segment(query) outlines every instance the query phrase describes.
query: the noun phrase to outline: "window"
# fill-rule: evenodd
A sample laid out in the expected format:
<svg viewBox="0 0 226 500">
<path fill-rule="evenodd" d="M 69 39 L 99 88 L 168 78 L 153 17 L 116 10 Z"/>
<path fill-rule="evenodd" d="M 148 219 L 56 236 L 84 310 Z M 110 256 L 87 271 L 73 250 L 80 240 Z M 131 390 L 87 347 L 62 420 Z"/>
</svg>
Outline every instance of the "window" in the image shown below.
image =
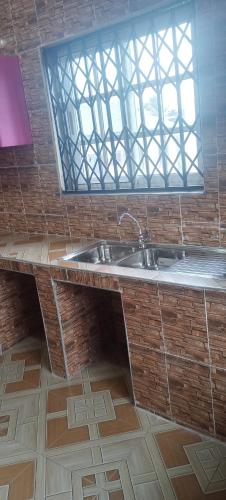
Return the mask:
<svg viewBox="0 0 226 500">
<path fill-rule="evenodd" d="M 194 20 L 192 4 L 183 2 L 182 6 L 168 9 L 161 12 L 153 13 L 95 32 L 56 47 L 48 48 L 45 53 L 48 83 L 56 129 L 63 174 L 64 190 L 68 192 L 125 192 L 187 190 L 203 187 L 203 175 L 200 154 L 200 138 L 197 87 L 197 71 L 195 59 Z"/>
</svg>

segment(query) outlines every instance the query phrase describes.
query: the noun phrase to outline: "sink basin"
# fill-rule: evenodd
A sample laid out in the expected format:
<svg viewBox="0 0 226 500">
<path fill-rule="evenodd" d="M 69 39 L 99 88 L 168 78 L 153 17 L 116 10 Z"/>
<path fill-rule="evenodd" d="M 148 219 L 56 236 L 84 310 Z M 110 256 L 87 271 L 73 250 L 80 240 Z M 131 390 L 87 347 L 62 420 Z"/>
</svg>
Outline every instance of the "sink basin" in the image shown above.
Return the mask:
<svg viewBox="0 0 226 500">
<path fill-rule="evenodd" d="M 184 258 L 184 252 L 179 250 L 170 249 L 154 248 L 147 248 L 138 251 L 126 258 L 122 259 L 118 265 L 125 267 L 145 269 L 154 270 L 162 270 L 166 269 L 170 267 L 178 261 Z"/>
<path fill-rule="evenodd" d="M 170 273 L 181 274 L 197 275 L 214 278 L 226 278 L 226 250 L 182 245 L 161 245 L 149 243 L 145 243 L 145 248 L 141 249 L 137 243 L 123 243 L 106 240 L 102 240 L 97 243 L 89 246 L 78 252 L 63 257 L 63 260 L 87 263 L 116 265 L 121 267 L 162 271 L 169 271 Z"/>
<path fill-rule="evenodd" d="M 79 252 L 68 256 L 63 259 L 69 261 L 90 263 L 99 264 L 115 264 L 119 261 L 130 255 L 138 249 L 135 245 L 115 243 L 106 241 L 102 241 L 84 250 Z"/>
</svg>

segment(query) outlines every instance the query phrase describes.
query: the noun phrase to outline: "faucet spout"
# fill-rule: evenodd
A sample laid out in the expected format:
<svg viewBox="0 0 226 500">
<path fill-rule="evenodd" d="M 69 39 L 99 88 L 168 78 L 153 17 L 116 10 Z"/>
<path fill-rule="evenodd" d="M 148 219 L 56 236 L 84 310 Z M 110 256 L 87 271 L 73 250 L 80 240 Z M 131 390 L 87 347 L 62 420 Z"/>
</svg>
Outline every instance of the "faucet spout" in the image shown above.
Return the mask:
<svg viewBox="0 0 226 500">
<path fill-rule="evenodd" d="M 118 225 L 120 226 L 122 222 L 123 219 L 127 217 L 133 221 L 137 225 L 139 232 L 139 245 L 143 247 L 144 247 L 144 243 L 147 241 L 148 235 L 147 231 L 143 232 L 139 222 L 133 215 L 128 212 L 130 211 L 126 211 L 121 214 L 118 220 Z"/>
</svg>

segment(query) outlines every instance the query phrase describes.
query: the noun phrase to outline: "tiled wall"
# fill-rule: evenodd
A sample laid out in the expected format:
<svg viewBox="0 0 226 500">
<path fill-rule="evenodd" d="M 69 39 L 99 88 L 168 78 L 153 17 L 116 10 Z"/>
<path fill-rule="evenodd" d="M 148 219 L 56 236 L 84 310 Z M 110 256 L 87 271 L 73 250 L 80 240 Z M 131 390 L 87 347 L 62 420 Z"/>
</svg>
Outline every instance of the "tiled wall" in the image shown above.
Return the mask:
<svg viewBox="0 0 226 500">
<path fill-rule="evenodd" d="M 45 268 L 34 266 L 33 270 L 35 277 L 45 328 L 47 344 L 52 371 L 56 374 L 67 378 L 71 377 L 77 370 L 91 362 L 103 357 L 122 363 L 128 362 L 128 354 L 123 315 L 121 299 L 120 294 L 114 291 L 119 285 L 117 278 L 105 277 L 97 274 L 66 271 L 56 268 Z"/>
<path fill-rule="evenodd" d="M 225 324 L 226 302 L 226 293 L 191 289 L 169 285 L 161 285 L 125 280 L 121 280 L 122 296 L 131 359 L 133 384 L 135 393 L 135 398 L 140 405 L 186 425 L 222 438 L 226 438 L 226 333 Z"/>
<path fill-rule="evenodd" d="M 62 196 L 59 189 L 56 166 L 55 151 L 40 61 L 40 46 L 99 27 L 103 24 L 119 20 L 144 9 L 171 3 L 173 0 L 88 0 L 84 1 L 78 0 L 0 0 L 1 23 L 0 28 L 0 37 L 7 40 L 7 53 L 18 53 L 20 57 L 26 96 L 33 134 L 34 142 L 33 146 L 0 149 L 0 232 L 11 231 L 39 233 L 53 233 L 127 239 L 135 237 L 136 229 L 132 223 L 124 222 L 121 228 L 117 228 L 117 215 L 128 208 L 139 218 L 143 228 L 147 227 L 154 241 L 196 243 L 216 246 L 221 245 L 225 246 L 226 238 L 226 113 L 225 42 L 226 0 L 196 0 L 199 62 L 203 155 L 205 174 L 205 194 L 133 196 Z"/>
<path fill-rule="evenodd" d="M 99 321 L 95 298 L 95 290 L 91 288 L 57 282 L 56 285 L 56 298 L 58 305 L 58 311 L 62 328 L 62 341 L 64 345 L 68 376 L 73 375 L 77 370 L 86 365 L 91 361 L 98 359 L 100 354 L 100 342 L 101 338 Z"/>
<path fill-rule="evenodd" d="M 0 318 L 0 342 L 2 351 L 4 351 L 20 340 L 29 335 L 41 335 L 43 331 L 43 326 L 34 278 L 28 275 L 20 274 L 4 270 L 0 270 L 0 309 L 1 313 Z"/>
<path fill-rule="evenodd" d="M 68 375 L 71 376 L 79 369 L 92 361 L 96 361 L 101 358 L 110 359 L 116 362 L 123 360 L 123 354 L 128 356 L 120 293 L 76 285 L 68 283 L 56 282 L 56 298 L 62 330 L 62 339 L 64 346 Z"/>
</svg>

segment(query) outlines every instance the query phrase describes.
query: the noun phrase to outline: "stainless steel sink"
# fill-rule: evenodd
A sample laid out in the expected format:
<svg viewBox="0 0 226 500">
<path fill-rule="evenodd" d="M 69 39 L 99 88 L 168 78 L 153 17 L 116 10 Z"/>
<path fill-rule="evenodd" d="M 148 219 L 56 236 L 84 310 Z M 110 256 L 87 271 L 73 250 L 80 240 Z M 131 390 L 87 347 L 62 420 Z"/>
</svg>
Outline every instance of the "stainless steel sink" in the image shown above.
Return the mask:
<svg viewBox="0 0 226 500">
<path fill-rule="evenodd" d="M 166 269 L 170 267 L 178 261 L 184 258 L 184 251 L 176 250 L 172 249 L 156 248 L 145 248 L 147 249 L 142 249 L 130 256 L 121 260 L 118 265 L 125 267 L 145 269 L 154 270 L 162 270 Z"/>
<path fill-rule="evenodd" d="M 100 241 L 99 243 L 91 246 L 81 251 L 68 256 L 64 257 L 64 260 L 71 261 L 90 263 L 99 264 L 108 264 L 110 263 L 114 265 L 126 257 L 130 255 L 134 252 L 138 250 L 138 246 L 134 245 L 126 244 L 122 244 L 115 242 L 104 241 Z"/>
<path fill-rule="evenodd" d="M 181 274 L 197 275 L 214 278 L 226 278 L 226 250 L 218 248 L 217 249 L 183 245 L 161 245 L 149 243 L 145 243 L 144 248 L 140 248 L 139 243 L 123 243 L 106 240 L 102 240 L 98 242 L 70 255 L 64 256 L 62 260 L 98 264 L 107 264 L 116 265 L 121 267 L 143 269 L 161 271 L 169 271 L 170 273 Z"/>
</svg>

